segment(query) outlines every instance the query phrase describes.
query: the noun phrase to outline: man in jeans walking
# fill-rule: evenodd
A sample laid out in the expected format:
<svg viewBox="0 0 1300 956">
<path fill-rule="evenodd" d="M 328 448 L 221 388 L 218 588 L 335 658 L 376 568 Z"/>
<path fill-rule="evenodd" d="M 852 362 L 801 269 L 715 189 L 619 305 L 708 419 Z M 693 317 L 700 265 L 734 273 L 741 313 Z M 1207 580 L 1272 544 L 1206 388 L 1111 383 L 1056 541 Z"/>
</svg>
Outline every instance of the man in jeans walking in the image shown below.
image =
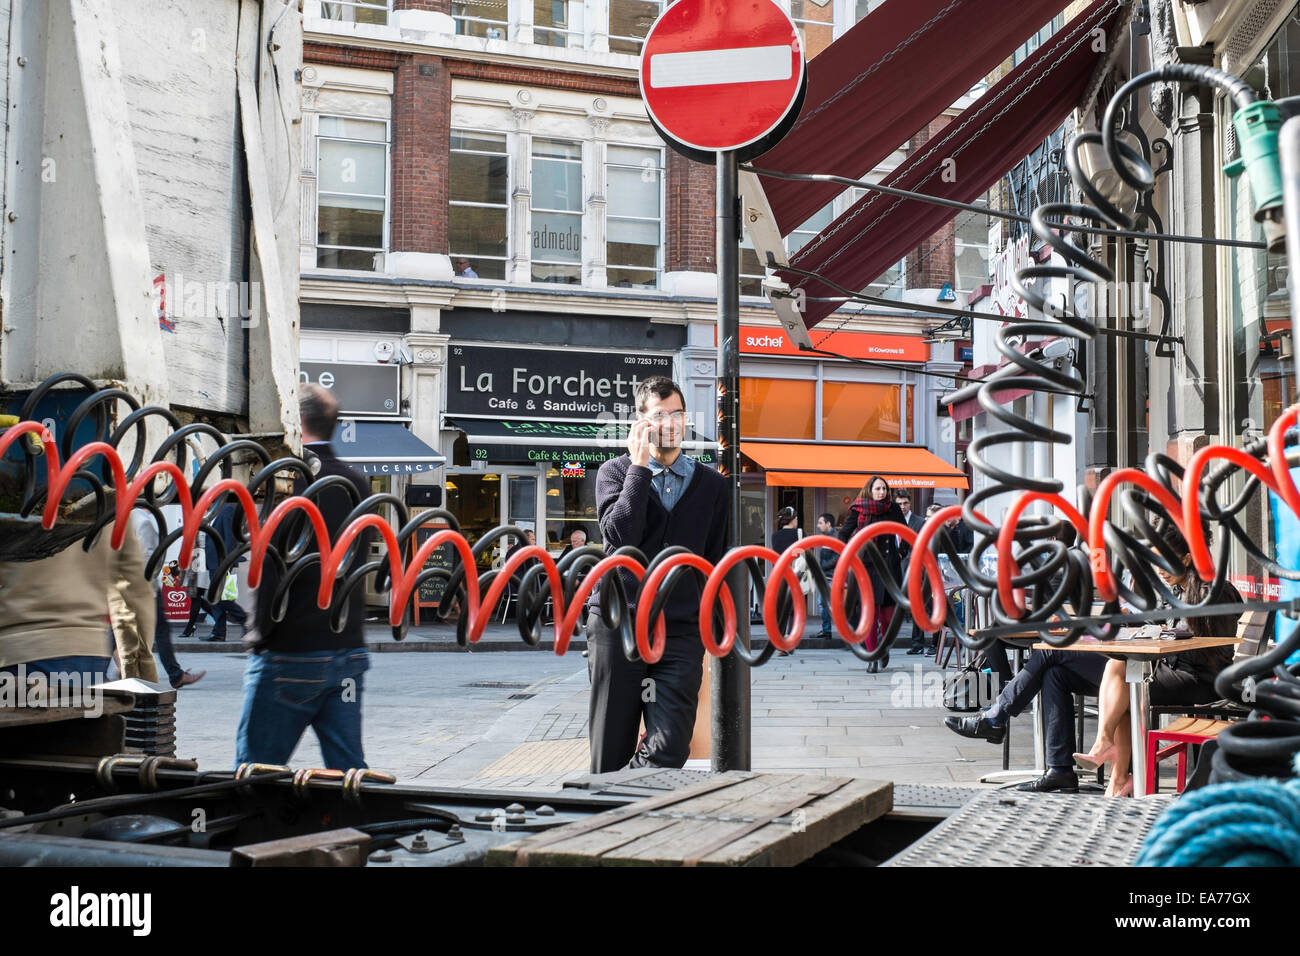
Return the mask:
<svg viewBox="0 0 1300 956">
<path fill-rule="evenodd" d="M 289 589 L 286 613 L 279 623 L 271 619 L 271 605 L 278 578 L 272 563 L 267 561 L 258 595 L 253 651 L 244 680 L 245 699 L 237 736 L 236 763 L 287 764 L 307 726 L 314 728 L 326 768 L 342 770 L 367 767 L 363 757 L 361 704 L 364 674 L 369 665 L 364 642 L 364 602 L 360 595 L 353 596 L 342 632 L 335 634 L 329 624 L 331 612 L 315 606 L 320 579 L 318 566 L 299 575 Z M 305 457 L 319 462 L 318 478 L 341 474 L 356 488 L 357 503 L 370 495 L 364 475 L 338 459 L 329 442 L 337 424 L 339 405 L 329 392 L 313 384 L 301 387 L 300 408 Z M 329 488 L 316 498 L 333 543 L 356 503 L 343 488 Z M 360 536 L 355 561 L 364 561 L 368 549 L 369 533 Z M 301 477 L 295 481 L 295 494 L 302 494 L 308 484 Z M 336 578 L 340 584 L 347 574 L 344 568 Z"/>
</svg>

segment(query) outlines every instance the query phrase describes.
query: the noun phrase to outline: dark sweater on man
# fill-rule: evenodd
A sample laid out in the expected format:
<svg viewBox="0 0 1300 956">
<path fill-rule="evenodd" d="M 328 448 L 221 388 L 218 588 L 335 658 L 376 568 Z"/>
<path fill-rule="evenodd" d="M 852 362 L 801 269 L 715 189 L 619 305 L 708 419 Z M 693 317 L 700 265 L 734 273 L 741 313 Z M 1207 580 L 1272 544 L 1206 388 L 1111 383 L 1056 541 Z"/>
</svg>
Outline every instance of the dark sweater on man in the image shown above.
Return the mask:
<svg viewBox="0 0 1300 956">
<path fill-rule="evenodd" d="M 340 599 L 340 586 L 346 575 L 341 571 L 337 577 L 331 609 L 321 610 L 316 603 L 320 580 L 319 565 L 301 573 L 290 586 L 286 615 L 278 624 L 271 620 L 271 602 L 280 577 L 273 561 L 263 564 L 263 580 L 258 589 L 257 629 L 261 639 L 257 646 L 258 651 L 292 652 L 333 651 L 364 647 L 365 589 L 360 586 L 353 592 L 341 633 L 332 632 L 329 622 L 335 606 Z M 344 476 L 356 490 L 357 502 L 342 488 L 330 488 L 319 493 L 317 503 L 329 533 L 331 547 L 340 539 L 348 514 L 371 493 L 368 482 L 363 474 L 337 457 L 329 444 L 323 442 L 306 445 L 321 462 L 316 480 L 333 475 Z M 359 536 L 354 567 L 368 560 L 369 543 L 375 532 L 368 529 Z M 302 495 L 308 483 L 300 476 L 295 479 L 294 495 Z M 277 536 L 282 549 L 287 546 L 282 524 Z M 308 553 L 317 551 L 314 534 Z"/>
<path fill-rule="evenodd" d="M 628 454 L 605 462 L 598 471 L 596 493 L 597 513 L 607 555 L 628 544 L 639 549 L 649 562 L 666 547 L 682 546 L 716 564 L 726 551 L 731 505 L 731 489 L 727 480 L 713 468 L 697 463 L 689 482 L 671 511 L 665 509 L 651 483 L 651 469 L 633 465 Z M 703 578 L 690 571 L 677 584 L 664 611 L 669 636 L 696 636 L 699 632 L 699 605 Z M 635 608 L 638 583 L 630 572 L 619 571 L 631 604 Z M 590 606 L 596 606 L 606 579 L 602 579 L 591 599 Z"/>
</svg>

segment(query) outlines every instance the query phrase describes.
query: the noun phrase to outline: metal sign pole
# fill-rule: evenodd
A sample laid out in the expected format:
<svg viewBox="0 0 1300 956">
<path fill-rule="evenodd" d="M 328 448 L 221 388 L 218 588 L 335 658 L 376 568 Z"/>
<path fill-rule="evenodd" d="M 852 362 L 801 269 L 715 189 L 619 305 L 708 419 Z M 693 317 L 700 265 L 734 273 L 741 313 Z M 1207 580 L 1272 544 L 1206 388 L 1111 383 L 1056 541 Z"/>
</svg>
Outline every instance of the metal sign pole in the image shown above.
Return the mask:
<svg viewBox="0 0 1300 956">
<path fill-rule="evenodd" d="M 718 373 L 718 438 L 722 471 L 733 487 L 728 546 L 737 547 L 740 543 L 739 429 L 739 256 L 740 232 L 737 154 L 733 151 L 717 152 L 717 198 L 716 233 L 718 293 L 717 359 Z M 733 652 L 722 658 L 710 658 L 711 678 L 712 768 L 717 771 L 751 769 L 749 669 Z M 747 568 L 741 563 L 728 575 L 727 584 L 737 608 L 737 644 L 750 648 L 749 624 L 749 584 Z"/>
</svg>

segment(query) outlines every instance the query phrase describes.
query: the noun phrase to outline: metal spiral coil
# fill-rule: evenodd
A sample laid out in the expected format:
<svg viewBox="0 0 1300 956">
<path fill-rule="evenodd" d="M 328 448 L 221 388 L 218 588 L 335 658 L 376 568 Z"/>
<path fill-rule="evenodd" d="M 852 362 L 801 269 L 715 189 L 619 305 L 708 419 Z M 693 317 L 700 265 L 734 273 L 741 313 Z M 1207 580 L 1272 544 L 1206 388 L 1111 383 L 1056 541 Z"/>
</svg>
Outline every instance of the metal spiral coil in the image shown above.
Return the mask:
<svg viewBox="0 0 1300 956">
<path fill-rule="evenodd" d="M 135 506 L 147 510 L 159 527 L 160 543 L 146 558 L 145 576 L 155 576 L 168 548 L 180 539 L 182 568 L 187 568 L 199 532 L 212 535 L 220 556 L 207 596 L 214 601 L 224 575 L 247 556 L 250 586 L 257 588 L 269 561 L 278 576 L 269 598 L 271 620 L 283 620 L 290 588 L 306 571 L 319 570 L 318 607 L 331 609 L 331 626 L 341 631 L 349 603 L 372 577 L 374 590 L 389 596 L 389 622 L 398 641 L 406 635 L 414 595 L 425 581 L 442 580 L 445 598 L 435 613 L 444 622 L 454 613 L 460 643 L 477 642 L 513 580 L 519 582 L 518 624 L 523 641 L 539 644 L 547 603 L 553 608 L 555 651 L 564 654 L 598 583 L 608 578 L 597 607 L 606 625 L 620 634 L 627 656 L 653 662 L 663 654 L 665 634 L 662 612 L 672 591 L 687 574 L 702 579 L 699 626 L 703 647 L 717 657 L 733 652 L 755 667 L 799 644 L 808 618 L 793 563 L 809 549 L 826 548 L 839 556 L 829 581 L 816 560 L 806 562 L 815 588 L 827 601 L 835 628 L 860 659 L 872 661 L 887 654 L 906 615 L 925 631 L 948 625 L 968 646 L 986 645 L 993 637 L 967 633 L 946 595 L 938 556 L 944 552 L 970 581 L 944 524 L 963 510 L 954 505 L 932 516 L 918 532 L 892 521 L 867 525 L 847 542 L 825 535 L 807 537 L 781 553 L 757 545 L 732 549 L 716 565 L 682 548 L 668 548 L 650 560 L 632 547 L 606 554 L 598 545 L 579 548 L 557 562 L 544 548 L 524 544 L 499 569 L 467 574 L 497 544 L 526 541 L 520 527 L 498 527 L 470 546 L 452 514 L 439 509 L 411 517 L 401 499 L 383 493 L 361 499 L 350 482 L 338 475 L 312 481 L 301 495 L 278 496 L 275 477 L 312 478 L 310 465 L 295 457 L 275 459 L 251 440 L 230 440 L 207 424 L 177 427 L 146 461 L 140 442 L 127 462 L 116 445 L 152 414 L 178 425 L 167 410 L 135 406 L 116 388 L 92 392 L 73 413 L 77 423 L 92 415 L 107 423 L 110 403 L 125 401 L 132 410 L 110 434 L 102 423 L 93 441 L 74 448 L 71 423 L 58 445 L 45 425 L 29 419 L 0 432 L 0 459 L 16 448 L 24 455 L 25 512 L 40 510 L 43 528 L 53 529 L 60 519 L 59 505 L 77 480 L 94 488 L 98 512 L 78 533 L 87 550 L 108 530 L 112 547 L 121 547 Z M 1084 607 L 1070 588 L 1094 588 L 1106 600 L 1142 607 L 1163 599 L 1183 614 L 1196 614 L 1199 606 L 1183 604 L 1164 585 L 1154 569 L 1175 570 L 1175 557 L 1162 553 L 1154 521 L 1172 520 L 1185 532 L 1198 572 L 1208 580 L 1223 581 L 1226 534 L 1212 556 L 1203 529 L 1210 522 L 1243 537 L 1236 517 L 1261 485 L 1275 492 L 1300 516 L 1300 494 L 1289 477 L 1300 451 L 1285 449 L 1296 438 L 1296 408 L 1278 420 L 1267 439 L 1244 450 L 1210 447 L 1196 454 L 1185 470 L 1162 456 L 1153 456 L 1148 473 L 1129 468 L 1109 476 L 1097 490 L 1089 520 L 1054 493 L 1022 492 L 989 546 L 998 549 L 998 573 L 990 585 L 1008 619 L 1068 631 L 1045 638 L 1064 645 L 1078 636 L 1068 613 L 1048 619 L 1034 601 L 1050 587 L 1049 606 L 1063 593 L 1074 610 Z M 1070 548 L 1075 573 L 1024 575 L 1018 568 L 1037 559 L 1041 543 L 1017 553 L 1023 509 L 1041 499 L 1061 510 L 1087 548 Z M 867 650 L 864 640 L 876 630 L 876 601 L 869 569 L 885 567 L 873 539 L 895 535 L 912 549 L 907 580 L 899 583 L 887 571 L 877 577 L 902 612 L 894 615 L 879 646 Z M 724 580 L 737 563 L 746 564 L 762 598 L 767 644 L 754 652 L 736 642 L 739 615 L 748 612 L 748 600 L 731 595 Z M 316 499 L 330 488 L 348 494 L 353 508 L 332 538 Z M 184 473 L 187 438 L 203 434 L 217 445 L 189 481 Z M 235 546 L 227 550 L 212 526 L 213 516 L 229 501 L 236 503 Z M 1104 520 L 1113 496 L 1133 519 L 1136 535 Z M 1229 502 L 1215 497 L 1228 478 L 1241 470 L 1249 475 L 1244 490 Z M 252 454 L 256 471 L 246 484 L 231 477 L 236 454 Z M 416 529 L 431 520 L 447 525 L 411 552 Z M 167 503 L 182 507 L 182 526 L 168 532 L 160 508 Z M 455 552 L 450 568 L 425 567 L 432 553 L 447 545 Z M 1299 578 L 1249 544 L 1252 555 L 1281 577 Z M 363 543 L 376 534 L 384 546 L 377 560 L 363 556 Z M 1175 480 L 1203 492 L 1180 502 L 1171 488 Z M 75 376 L 55 376 L 38 393 L 71 380 L 90 386 Z M 629 571 L 638 589 L 628 594 L 619 571 Z M 36 487 L 43 457 L 46 486 Z M 381 514 L 391 507 L 397 526 Z"/>
</svg>

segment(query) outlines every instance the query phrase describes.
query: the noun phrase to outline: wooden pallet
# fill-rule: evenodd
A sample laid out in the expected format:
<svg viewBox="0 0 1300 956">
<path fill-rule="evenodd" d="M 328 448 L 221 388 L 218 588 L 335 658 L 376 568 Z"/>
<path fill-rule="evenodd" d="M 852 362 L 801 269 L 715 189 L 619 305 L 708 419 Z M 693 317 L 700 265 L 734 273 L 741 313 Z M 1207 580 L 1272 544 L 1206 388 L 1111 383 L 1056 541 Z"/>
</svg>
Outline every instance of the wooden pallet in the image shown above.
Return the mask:
<svg viewBox="0 0 1300 956">
<path fill-rule="evenodd" d="M 597 815 L 592 818 L 493 849 L 488 856 L 487 865 L 541 866 L 686 865 L 735 866 L 758 865 L 785 866 L 798 864 L 892 809 L 892 783 L 799 774 L 761 774 L 729 771 L 684 788 Z"/>
</svg>

